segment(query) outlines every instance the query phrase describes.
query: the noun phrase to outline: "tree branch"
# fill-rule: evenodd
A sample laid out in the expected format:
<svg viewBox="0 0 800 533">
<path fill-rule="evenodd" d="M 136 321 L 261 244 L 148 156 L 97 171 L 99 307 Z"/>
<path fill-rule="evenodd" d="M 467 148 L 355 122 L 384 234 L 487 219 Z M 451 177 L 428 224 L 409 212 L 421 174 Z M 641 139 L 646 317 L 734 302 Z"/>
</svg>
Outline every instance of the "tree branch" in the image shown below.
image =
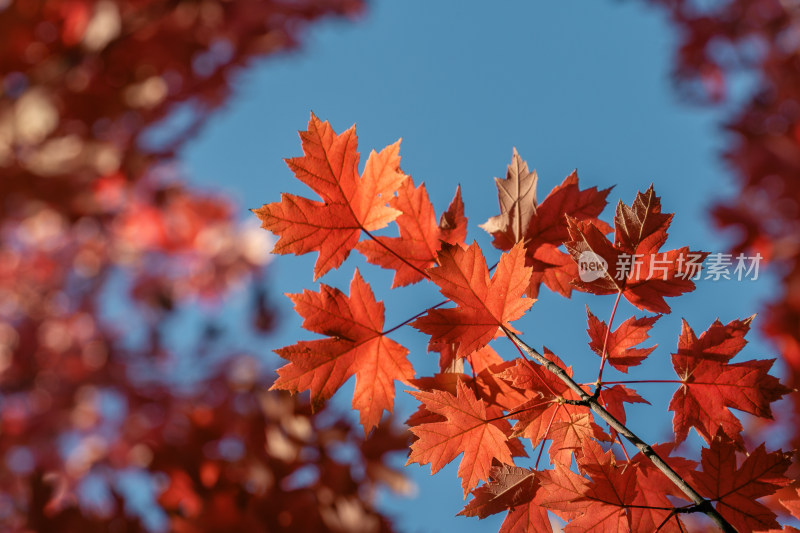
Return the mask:
<svg viewBox="0 0 800 533">
<path fill-rule="evenodd" d="M 726 533 L 736 533 L 736 529 L 712 506 L 711 501 L 704 498 L 662 459 L 652 448 L 612 415 L 598 402 L 596 397 L 589 394 L 560 367 L 543 356 L 536 350 L 525 343 L 515 334 L 503 327 L 504 332 L 508 338 L 550 372 L 554 374 L 581 398 L 581 402 L 586 405 L 611 427 L 633 444 L 671 481 L 694 503 L 692 510 L 683 512 L 703 512 Z"/>
</svg>

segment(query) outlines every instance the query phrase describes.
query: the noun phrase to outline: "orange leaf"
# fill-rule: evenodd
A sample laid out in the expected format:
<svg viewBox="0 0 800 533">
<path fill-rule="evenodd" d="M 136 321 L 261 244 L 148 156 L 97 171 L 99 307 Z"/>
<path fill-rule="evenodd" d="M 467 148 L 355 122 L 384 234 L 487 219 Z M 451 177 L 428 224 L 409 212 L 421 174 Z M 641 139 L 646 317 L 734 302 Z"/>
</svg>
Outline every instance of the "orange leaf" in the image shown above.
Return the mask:
<svg viewBox="0 0 800 533">
<path fill-rule="evenodd" d="M 391 199 L 389 206 L 402 212 L 396 221 L 400 233 L 399 237 L 378 236 L 373 240 L 358 242 L 357 249 L 367 258 L 368 262 L 396 271 L 391 288 L 408 285 L 425 279 L 421 272 L 434 264 L 443 240 L 453 239 L 455 244 L 463 243 L 463 239 L 466 235 L 466 220 L 463 216 L 463 205 L 461 201 L 459 188 L 449 210 L 443 214 L 439 227 L 436 225 L 434 211 L 424 184 L 415 187 L 410 177 L 399 187 L 397 197 Z"/>
<path fill-rule="evenodd" d="M 529 399 L 511 409 L 517 422 L 513 428 L 512 436 L 523 436 L 529 439 L 534 447 L 545 439 L 553 440 L 550 456 L 553 462 L 563 462 L 568 465 L 571 460 L 571 454 L 576 449 L 574 435 L 587 433 L 583 429 L 591 428 L 593 435 L 600 428 L 590 420 L 590 410 L 587 406 L 566 404 L 563 400 L 579 400 L 578 395 L 556 376 L 538 364 L 517 358 L 514 365 L 505 369 L 499 376 L 518 389 L 523 390 Z M 572 367 L 566 368 L 559 358 L 545 347 L 544 356 L 564 369 L 568 375 L 572 376 Z"/>
<path fill-rule="evenodd" d="M 458 515 L 469 516 L 478 516 L 480 520 L 496 513 L 509 511 L 498 533 L 524 533 L 530 531 L 548 532 L 553 530 L 545 508 L 539 506 L 535 499 L 540 488 L 538 481 L 538 473 L 532 470 L 504 464 L 495 463 L 490 470 L 490 481 L 472 491 L 473 499 Z"/>
<path fill-rule="evenodd" d="M 478 244 L 474 243 L 465 250 L 456 246 L 445 247 L 439 254 L 439 266 L 428 270 L 430 277 L 440 288 L 442 294 L 457 304 L 456 309 L 430 310 L 427 315 L 414 321 L 413 326 L 432 336 L 431 344 L 458 343 L 457 357 L 462 357 L 483 347 L 492 339 L 502 326 L 511 329 L 510 322 L 519 318 L 533 305 L 534 300 L 522 297 L 529 281 L 531 269 L 524 266 L 524 248 L 520 242 L 508 253 L 503 255 L 494 274 L 490 279 L 487 265 Z"/>
<path fill-rule="evenodd" d="M 786 498 L 781 498 L 779 501 L 795 518 L 800 519 L 800 489 L 795 489 L 792 493 L 790 497 Z"/>
<path fill-rule="evenodd" d="M 568 466 L 556 463 L 554 470 L 548 471 L 550 483 L 546 484 L 542 479 L 542 504 L 563 518 L 571 520 L 564 529 L 566 533 L 592 531 L 610 533 L 620 533 L 632 531 L 628 506 L 632 504 L 636 495 L 636 465 L 618 466 L 611 451 L 603 452 L 598 443 L 588 438 L 584 443 L 578 465 L 580 470 L 591 477 L 591 481 L 570 471 Z"/>
<path fill-rule="evenodd" d="M 642 453 L 638 453 L 629 461 L 629 465 L 638 467 L 636 472 L 637 490 L 633 502 L 634 506 L 630 510 L 632 531 L 657 531 L 667 533 L 682 533 L 686 531 L 676 514 L 671 517 L 671 509 L 675 504 L 669 498 L 680 498 L 687 501 L 688 497 L 655 466 L 651 460 Z M 652 445 L 653 450 L 663 459 L 685 480 L 690 479 L 698 463 L 681 457 L 669 456 L 675 445 L 672 443 Z"/>
<path fill-rule="evenodd" d="M 564 520 L 570 520 L 581 515 L 589 504 L 583 497 L 589 486 L 589 480 L 571 471 L 568 466 L 556 463 L 554 469 L 537 472 L 537 477 L 541 486 L 538 495 L 542 505 L 546 507 Z"/>
<path fill-rule="evenodd" d="M 275 350 L 277 354 L 291 362 L 278 370 L 279 377 L 270 388 L 297 392 L 310 389 L 312 404 L 317 409 L 340 388 L 351 376 L 356 375 L 356 383 L 352 406 L 360 412 L 360 420 L 366 432 L 378 424 L 384 410 L 392 412 L 394 397 L 394 379 L 409 384 L 414 376 L 414 369 L 407 359 L 408 350 L 383 335 L 384 307 L 382 302 L 376 302 L 370 287 L 356 270 L 350 289 L 350 298 L 335 288 L 322 284 L 319 293 L 306 290 L 301 294 L 288 295 L 295 305 L 295 310 L 304 317 L 303 328 L 326 335 L 330 338 L 310 341 L 301 341 L 294 345 Z"/>
<path fill-rule="evenodd" d="M 464 245 L 466 237 L 468 220 L 464 215 L 464 205 L 461 196 L 461 190 L 459 185 L 454 196 L 448 208 L 441 216 L 439 220 L 439 228 L 441 232 L 441 240 L 453 245 Z"/>
<path fill-rule="evenodd" d="M 624 407 L 624 403 L 645 403 L 649 405 L 649 402 L 640 396 L 635 391 L 620 384 L 607 388 L 603 388 L 600 393 L 599 398 L 603 405 L 611 415 L 624 424 L 626 423 L 626 415 Z"/>
<path fill-rule="evenodd" d="M 603 452 L 599 444 L 592 440 L 586 440 L 578 464 L 580 470 L 591 477 L 592 481 L 582 497 L 588 504 L 583 515 L 570 522 L 565 528 L 565 533 L 588 531 L 632 531 L 630 526 L 631 510 L 627 507 L 632 504 L 636 496 L 636 467 L 632 465 L 618 466 L 611 450 Z"/>
<path fill-rule="evenodd" d="M 566 465 L 570 464 L 573 454 L 577 458 L 581 458 L 582 448 L 582 443 L 598 433 L 599 427 L 593 422 L 591 414 L 586 413 L 580 414 L 569 414 L 561 420 L 554 421 L 547 436 L 552 441 L 549 451 L 551 463 L 561 463 Z"/>
<path fill-rule="evenodd" d="M 549 243 L 543 243 L 533 252 L 532 259 L 529 251 L 527 261 L 533 269 L 532 279 L 526 292 L 527 296 L 535 299 L 538 295 L 541 282 L 552 291 L 569 298 L 573 289 L 572 282 L 579 274 L 577 265 L 570 255 L 559 250 L 557 246 Z"/>
<path fill-rule="evenodd" d="M 363 176 L 359 177 L 357 168 L 360 156 L 357 150 L 357 139 L 354 126 L 338 136 L 327 121 L 323 122 L 312 114 L 307 131 L 300 132 L 304 155 L 286 161 L 297 177 L 317 193 L 324 202 L 316 201 L 290 194 L 282 194 L 280 202 L 267 204 L 253 211 L 262 222 L 262 227 L 280 236 L 272 252 L 282 254 L 292 253 L 300 255 L 314 251 L 320 252 L 314 268 L 315 279 L 342 264 L 358 241 L 361 230 L 371 231 L 384 227 L 399 215 L 400 211 L 386 205 L 407 176 L 400 171 L 399 141 L 387 147 L 379 153 L 371 152 L 366 163 Z"/>
<path fill-rule="evenodd" d="M 446 421 L 424 423 L 410 429 L 419 438 L 411 445 L 411 451 L 407 464 L 416 463 L 423 465 L 430 463 L 432 475 L 464 452 L 457 474 L 462 478 L 462 486 L 465 495 L 482 480 L 488 480 L 493 458 L 505 463 L 512 463 L 512 452 L 508 443 L 509 423 L 498 416 L 502 413 L 498 408 L 488 408 L 463 381 L 458 381 L 456 396 L 444 391 L 420 392 L 410 392 L 424 404 L 428 411 L 445 417 Z"/>
<path fill-rule="evenodd" d="M 488 483 L 471 491 L 474 498 L 458 515 L 467 516 L 477 516 L 482 519 L 504 511 L 519 504 L 532 499 L 538 486 L 534 470 L 499 463 L 495 462 L 490 470 L 490 479 Z"/>
</svg>

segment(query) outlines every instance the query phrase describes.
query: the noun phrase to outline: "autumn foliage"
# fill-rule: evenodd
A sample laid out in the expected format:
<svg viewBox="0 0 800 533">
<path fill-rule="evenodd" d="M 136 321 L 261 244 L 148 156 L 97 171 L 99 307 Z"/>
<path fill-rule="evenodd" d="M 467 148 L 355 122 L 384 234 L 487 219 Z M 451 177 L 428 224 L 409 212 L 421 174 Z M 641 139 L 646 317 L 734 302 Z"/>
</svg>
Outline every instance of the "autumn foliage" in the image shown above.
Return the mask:
<svg viewBox="0 0 800 533">
<path fill-rule="evenodd" d="M 314 191 L 313 199 L 290 194 L 258 210 L 262 223 L 279 236 L 275 253 L 318 253 L 314 280 L 343 265 L 354 249 L 369 263 L 394 272 L 393 289 L 428 280 L 446 301 L 402 323 L 426 334 L 441 371 L 420 377 L 413 368 L 426 354 L 408 353 L 399 326 L 385 325 L 384 306 L 370 288 L 368 267 L 354 272 L 348 292 L 323 284 L 290 296 L 307 330 L 321 337 L 277 350 L 286 363 L 275 378 L 256 350 L 239 348 L 212 310 L 230 292 L 245 286 L 253 301 L 244 322 L 253 338 L 275 326 L 262 277 L 268 257 L 264 233 L 237 220 L 237 207 L 217 194 L 191 188 L 173 162 L 177 152 L 230 97 L 232 77 L 254 60 L 289 49 L 302 40 L 302 26 L 328 16 L 357 14 L 360 0 L 232 1 L 222 0 L 0 0 L 0 429 L 0 531 L 391 531 L 392 525 L 372 504 L 377 486 L 406 490 L 404 475 L 386 465 L 387 455 L 400 452 L 434 472 L 455 461 L 467 504 L 458 514 L 478 518 L 504 513 L 503 531 L 548 531 L 554 515 L 567 522 L 566 531 L 677 531 L 714 527 L 771 531 L 800 514 L 797 453 L 768 450 L 741 419 L 744 411 L 769 429 L 774 401 L 791 395 L 798 420 L 800 371 L 800 186 L 800 83 L 799 10 L 789 0 L 649 0 L 669 14 L 682 36 L 674 72 L 687 94 L 713 103 L 727 100 L 728 77 L 742 71 L 754 76 L 756 89 L 728 119 L 725 156 L 737 176 L 740 192 L 712 210 L 718 224 L 739 231 L 734 251 L 760 252 L 781 274 L 781 288 L 758 318 L 681 326 L 672 355 L 674 395 L 668 405 L 652 405 L 653 412 L 672 420 L 672 442 L 642 443 L 627 425 L 626 406 L 649 403 L 646 385 L 604 381 L 603 372 L 625 371 L 669 350 L 648 345 L 649 333 L 662 315 L 680 309 L 680 295 L 695 289 L 682 260 L 702 261 L 706 252 L 664 248 L 670 221 L 652 187 L 617 205 L 614 220 L 600 220 L 612 189 L 580 188 L 575 172 L 542 197 L 537 175 L 514 150 L 506 177 L 497 179 L 500 212 L 481 225 L 501 253 L 471 245 L 460 189 L 437 218 L 425 187 L 400 170 L 399 142 L 371 155 L 360 165 L 354 128 L 341 134 L 314 117 L 301 137 L 303 155 L 289 160 L 291 171 Z M 544 288 L 569 298 L 573 290 L 624 297 L 643 312 L 619 319 L 598 304 L 587 310 L 586 341 L 600 368 L 595 383 L 574 383 L 571 363 L 579 355 L 532 349 L 515 326 Z M 774 342 L 788 373 L 783 385 L 773 376 L 774 362 L 747 355 L 745 336 L 756 323 Z M 585 251 L 615 267 L 623 256 L 642 255 L 642 263 L 590 281 L 581 280 L 578 264 Z M 353 375 L 360 426 L 322 407 Z M 418 403 L 408 435 L 391 421 L 398 381 Z M 176 323 L 188 311 L 202 316 L 181 346 L 170 341 Z M 192 118 L 177 131 L 162 127 L 181 112 Z M 693 429 L 706 442 L 701 451 L 685 441 Z M 192 362 L 192 382 L 177 382 L 187 360 Z M 797 449 L 800 438 L 796 423 L 786 445 Z"/>
<path fill-rule="evenodd" d="M 305 401 L 265 390 L 271 376 L 257 351 L 234 341 L 213 310 L 235 289 L 247 286 L 252 300 L 242 328 L 251 339 L 272 328 L 276 320 L 265 296 L 263 277 L 268 245 L 257 225 L 240 223 L 240 209 L 222 195 L 189 187 L 174 162 L 175 153 L 230 95 L 232 77 L 252 60 L 289 49 L 299 42 L 305 24 L 327 16 L 355 14 L 362 4 L 352 0 L 246 1 L 13 0 L 0 3 L 0 366 L 0 532 L 68 532 L 389 531 L 391 525 L 374 508 L 371 498 L 378 483 L 404 490 L 404 477 L 385 464 L 386 454 L 407 447 L 405 433 L 382 424 L 367 438 L 341 415 L 318 416 Z M 165 121 L 186 110 L 192 119 L 177 130 L 166 128 Z M 193 325 L 183 328 L 182 343 L 170 341 L 188 315 Z M 303 473 L 318 472 L 314 481 L 298 482 Z M 354 451 L 347 459 L 336 451 L 344 446 Z"/>
<path fill-rule="evenodd" d="M 644 443 L 626 423 L 626 403 L 648 403 L 641 382 L 603 380 L 605 363 L 624 373 L 632 366 L 646 364 L 655 347 L 642 346 L 656 320 L 672 310 L 666 302 L 695 289 L 685 258 L 702 261 L 708 254 L 683 248 L 662 251 L 673 215 L 664 212 L 653 187 L 637 194 L 630 205 L 618 203 L 612 225 L 600 220 L 610 190 L 581 189 L 575 172 L 540 201 L 537 197 L 537 176 L 514 150 L 506 178 L 497 180 L 501 212 L 483 225 L 500 251 L 499 261 L 490 267 L 478 243 L 466 244 L 467 224 L 459 191 L 438 224 L 423 184 L 416 187 L 400 168 L 399 142 L 369 156 L 360 174 L 355 127 L 340 134 L 312 114 L 307 130 L 300 133 L 304 155 L 286 160 L 290 168 L 319 198 L 287 195 L 254 211 L 264 227 L 279 236 L 274 252 L 284 254 L 318 253 L 313 278 L 340 267 L 354 249 L 372 263 L 395 272 L 393 289 L 424 280 L 437 288 L 446 300 L 391 329 L 384 329 L 384 307 L 356 268 L 348 294 L 321 283 L 319 290 L 290 295 L 306 329 L 323 337 L 275 350 L 286 361 L 271 388 L 295 393 L 309 391 L 317 409 L 351 376 L 357 376 L 353 402 L 367 435 L 394 406 L 394 381 L 403 383 L 420 405 L 408 421 L 413 437 L 407 463 L 430 464 L 432 474 L 456 460 L 463 493 L 473 497 L 459 514 L 480 517 L 507 512 L 501 532 L 551 531 L 551 514 L 567 522 L 566 531 L 680 531 L 712 524 L 696 520 L 703 514 L 725 532 L 780 529 L 777 513 L 797 512 L 797 494 L 781 500 L 763 499 L 792 484 L 788 474 L 793 455 L 751 444 L 753 436 L 745 438 L 737 410 L 768 420 L 772 418 L 771 404 L 792 391 L 769 373 L 775 360 L 740 358 L 753 317 L 709 325 L 699 336 L 684 320 L 672 358 L 675 392 L 669 405 L 674 433 L 671 443 Z M 547 348 L 537 351 L 512 324 L 534 305 L 541 284 L 569 298 L 572 290 L 618 296 L 607 324 L 587 309 L 587 348 L 599 356 L 597 381 L 583 384 L 574 381 L 572 367 Z M 439 373 L 416 377 L 411 361 L 425 354 L 412 354 L 389 335 L 405 324 L 428 336 L 428 350 L 439 354 Z M 684 457 L 675 451 L 693 427 L 706 444 L 694 457 Z M 648 315 L 627 318 L 614 328 L 619 299 L 624 298 Z M 606 268 L 584 277 L 581 264 L 587 255 Z M 398 236 L 375 235 L 376 231 L 395 223 Z M 624 260 L 623 256 L 640 258 L 638 266 Z M 630 456 L 626 447 L 632 444 L 640 453 Z"/>
</svg>

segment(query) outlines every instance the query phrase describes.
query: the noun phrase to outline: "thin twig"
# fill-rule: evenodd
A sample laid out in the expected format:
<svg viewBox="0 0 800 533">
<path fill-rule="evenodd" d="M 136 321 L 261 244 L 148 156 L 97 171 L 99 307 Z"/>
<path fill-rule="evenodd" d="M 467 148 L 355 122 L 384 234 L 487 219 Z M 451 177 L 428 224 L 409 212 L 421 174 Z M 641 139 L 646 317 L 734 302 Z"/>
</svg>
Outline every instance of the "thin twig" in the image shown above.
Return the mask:
<svg viewBox="0 0 800 533">
<path fill-rule="evenodd" d="M 408 319 L 383 332 L 382 331 L 382 335 L 387 335 L 405 325 L 426 314 L 429 310 L 434 309 L 446 304 L 452 300 L 448 299 L 440 302 L 432 306 L 427 308 Z"/>
<path fill-rule="evenodd" d="M 362 227 L 360 229 L 370 238 L 402 262 L 418 272 L 425 279 L 430 279 L 430 275 L 400 255 L 388 246 L 375 236 L 369 231 Z"/>
</svg>

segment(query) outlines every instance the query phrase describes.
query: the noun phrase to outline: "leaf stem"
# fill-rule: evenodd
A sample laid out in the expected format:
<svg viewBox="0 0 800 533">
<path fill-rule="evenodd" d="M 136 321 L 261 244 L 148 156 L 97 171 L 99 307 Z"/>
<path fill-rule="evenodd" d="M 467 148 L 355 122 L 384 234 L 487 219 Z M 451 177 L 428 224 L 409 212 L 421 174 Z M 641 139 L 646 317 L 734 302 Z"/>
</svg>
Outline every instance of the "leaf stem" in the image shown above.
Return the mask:
<svg viewBox="0 0 800 533">
<path fill-rule="evenodd" d="M 545 440 L 547 439 L 542 439 L 539 446 L 539 450 L 534 468 L 538 470 L 538 465 L 542 456 L 544 447 L 545 445 Z"/>
<path fill-rule="evenodd" d="M 361 227 L 361 229 L 366 235 L 377 243 L 382 247 L 401 261 L 406 264 L 410 267 L 415 270 L 426 279 L 430 279 L 430 276 L 426 272 L 414 265 L 406 259 L 389 247 L 375 236 L 369 231 Z"/>
<path fill-rule="evenodd" d="M 620 290 L 617 295 L 606 330 L 603 344 L 601 362 L 597 380 L 598 383 L 602 381 L 602 376 L 604 367 L 608 356 L 607 351 L 607 345 L 613 321 L 621 299 L 622 291 Z"/>
<path fill-rule="evenodd" d="M 452 300 L 446 299 L 432 306 L 427 308 L 395 326 L 386 331 L 382 332 L 382 335 L 387 335 L 427 313 L 429 310 L 437 308 L 451 301 Z"/>
<path fill-rule="evenodd" d="M 549 371 L 558 377 L 566 385 L 578 395 L 586 405 L 611 427 L 635 446 L 645 456 L 694 503 L 690 512 L 703 512 L 726 533 L 736 533 L 736 529 L 713 507 L 711 501 L 704 498 L 659 456 L 652 447 L 641 439 L 606 410 L 602 406 L 595 397 L 591 396 L 560 367 L 547 359 L 534 349 L 526 344 L 516 335 L 504 327 L 503 330 L 508 338 Z"/>
<path fill-rule="evenodd" d="M 539 452 L 535 465 L 535 469 L 538 469 L 539 462 L 541 458 L 544 446 L 544 442 L 548 437 L 554 420 L 556 415 L 561 407 L 560 405 L 556 410 L 554 410 L 543 437 L 542 438 L 542 445 Z"/>
<path fill-rule="evenodd" d="M 627 461 L 630 462 L 630 458 L 622 440 L 619 434 L 620 433 L 617 433 L 616 438 L 620 446 Z"/>
<path fill-rule="evenodd" d="M 450 299 L 446 299 L 432 306 L 427 308 L 388 330 L 382 332 L 382 335 L 387 335 L 427 313 L 430 309 L 435 309 L 451 301 Z M 367 235 L 391 253 L 426 277 L 426 279 L 430 279 L 426 273 L 417 268 L 392 250 L 365 229 L 361 228 Z M 498 262 L 488 268 L 489 272 L 495 269 L 499 263 Z"/>
<path fill-rule="evenodd" d="M 505 414 L 494 417 L 485 421 L 489 422 L 500 420 L 510 419 L 515 419 L 515 415 L 528 411 L 547 404 L 553 402 L 550 400 L 545 400 L 540 403 L 535 404 L 527 407 L 517 409 Z"/>
</svg>

